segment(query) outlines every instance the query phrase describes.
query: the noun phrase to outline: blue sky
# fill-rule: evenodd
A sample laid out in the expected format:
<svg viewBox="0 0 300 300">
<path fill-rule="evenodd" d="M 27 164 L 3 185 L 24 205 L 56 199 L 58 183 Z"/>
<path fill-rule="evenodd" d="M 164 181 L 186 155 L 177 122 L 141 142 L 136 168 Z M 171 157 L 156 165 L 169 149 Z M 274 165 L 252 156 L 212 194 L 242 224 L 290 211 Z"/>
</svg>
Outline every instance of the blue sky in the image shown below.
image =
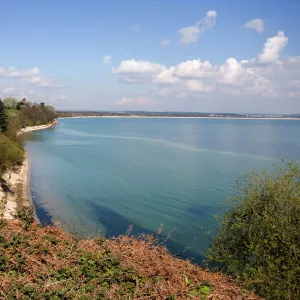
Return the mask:
<svg viewBox="0 0 300 300">
<path fill-rule="evenodd" d="M 60 109 L 113 110 L 118 111 L 131 110 L 180 111 L 290 113 L 300 113 L 300 42 L 299 38 L 300 20 L 298 16 L 300 2 L 295 0 L 282 1 L 276 0 L 253 1 L 227 0 L 214 1 L 210 0 L 149 0 L 71 1 L 1 0 L 0 97 L 25 97 L 32 101 L 51 103 Z"/>
</svg>

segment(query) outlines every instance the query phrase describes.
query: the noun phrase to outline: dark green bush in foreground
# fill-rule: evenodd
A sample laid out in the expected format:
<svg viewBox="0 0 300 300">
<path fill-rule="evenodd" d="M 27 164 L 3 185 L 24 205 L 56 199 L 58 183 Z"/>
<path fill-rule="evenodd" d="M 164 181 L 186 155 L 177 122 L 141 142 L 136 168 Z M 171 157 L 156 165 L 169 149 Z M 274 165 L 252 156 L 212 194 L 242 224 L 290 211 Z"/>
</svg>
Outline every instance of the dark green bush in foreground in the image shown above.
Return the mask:
<svg viewBox="0 0 300 300">
<path fill-rule="evenodd" d="M 221 221 L 219 230 L 208 253 L 209 262 L 216 262 L 228 273 L 245 282 L 247 287 L 254 289 L 262 296 L 268 299 L 300 299 L 300 164 L 292 161 L 284 170 L 277 167 L 270 173 L 265 170 L 260 174 L 250 170 L 238 183 L 238 192 L 229 203 L 229 209 Z"/>
</svg>

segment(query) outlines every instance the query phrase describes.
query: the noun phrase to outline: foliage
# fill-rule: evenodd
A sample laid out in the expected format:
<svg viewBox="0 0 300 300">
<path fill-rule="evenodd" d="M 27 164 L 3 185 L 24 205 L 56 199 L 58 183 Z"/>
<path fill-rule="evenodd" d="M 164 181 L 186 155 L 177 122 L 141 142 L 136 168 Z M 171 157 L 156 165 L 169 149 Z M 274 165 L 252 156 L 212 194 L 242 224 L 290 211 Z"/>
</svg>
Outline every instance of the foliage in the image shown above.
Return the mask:
<svg viewBox="0 0 300 300">
<path fill-rule="evenodd" d="M 5 132 L 7 130 L 8 122 L 8 118 L 6 112 L 5 107 L 3 103 L 0 98 L 0 132 Z"/>
<path fill-rule="evenodd" d="M 13 141 L 3 134 L 0 133 L 0 177 L 8 170 L 22 163 L 24 159 L 24 150 L 21 144 L 17 141 Z"/>
<path fill-rule="evenodd" d="M 261 295 L 269 299 L 300 299 L 300 287 L 299 283 L 300 273 L 300 164 L 294 161 L 283 169 L 276 166 L 272 172 L 263 171 L 261 175 L 251 170 L 238 183 L 238 192 L 229 203 L 229 209 L 221 221 L 219 230 L 208 253 L 209 262 L 216 262 L 228 273 L 245 282 L 247 287 L 254 289 Z"/>
<path fill-rule="evenodd" d="M 4 104 L 6 108 L 10 109 L 14 109 L 14 111 L 17 107 L 17 103 L 18 103 L 17 99 L 10 97 L 6 98 L 3 101 Z"/>
<path fill-rule="evenodd" d="M 223 276 L 203 270 L 189 262 L 178 259 L 169 254 L 166 249 L 153 244 L 153 237 L 147 236 L 140 238 L 125 236 L 110 240 L 100 238 L 83 240 L 79 240 L 57 227 L 43 227 L 27 219 L 28 213 L 24 212 L 21 217 L 25 222 L 19 220 L 9 221 L 0 220 L 0 298 L 7 299 L 179 299 L 236 299 L 255 300 L 260 299 L 252 294 L 243 292 L 239 287 Z"/>
<path fill-rule="evenodd" d="M 53 121 L 56 117 L 56 113 L 53 107 L 49 106 L 45 106 L 45 105 L 44 101 L 39 104 L 35 104 L 27 101 L 23 99 L 19 104 L 18 102 L 20 112 L 19 115 L 19 120 L 22 126 L 22 127 L 31 126 L 36 126 L 44 124 L 48 124 L 49 122 L 53 122 Z"/>
<path fill-rule="evenodd" d="M 24 158 L 24 148 L 18 137 L 18 133 L 22 127 L 35 126 L 50 123 L 48 122 L 53 122 L 56 117 L 56 113 L 53 107 L 45 105 L 44 101 L 40 104 L 33 104 L 25 99 L 17 103 L 14 98 L 7 98 L 5 102 L 8 108 L 5 108 L 4 104 L 0 99 L 0 178 L 8 170 L 16 166 L 21 164 Z M 16 105 L 17 110 L 13 109 Z"/>
</svg>

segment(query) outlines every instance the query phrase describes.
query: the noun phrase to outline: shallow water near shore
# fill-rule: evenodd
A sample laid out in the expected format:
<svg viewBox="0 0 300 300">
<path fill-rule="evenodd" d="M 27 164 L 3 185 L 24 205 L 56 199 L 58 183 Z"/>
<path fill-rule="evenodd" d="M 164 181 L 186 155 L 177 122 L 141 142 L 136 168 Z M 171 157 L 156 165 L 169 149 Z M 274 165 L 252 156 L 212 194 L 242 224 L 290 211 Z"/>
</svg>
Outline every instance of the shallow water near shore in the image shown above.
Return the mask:
<svg viewBox="0 0 300 300">
<path fill-rule="evenodd" d="M 36 131 L 26 135 L 26 147 L 30 156 L 31 196 L 36 206 L 37 214 L 43 224 L 58 221 L 67 229 L 83 237 L 99 235 L 111 236 L 125 233 L 130 225 L 133 225 L 133 233 L 155 233 L 163 222 L 163 236 L 168 238 L 168 247 L 174 254 L 181 254 L 185 257 L 194 258 L 196 262 L 200 262 L 210 242 L 210 238 L 204 232 L 215 233 L 217 224 L 212 215 L 224 212 L 224 200 L 232 195 L 237 179 L 250 168 L 259 170 L 281 162 L 281 159 L 300 159 L 300 122 L 285 120 L 247 120 L 213 119 L 137 119 L 107 118 L 91 119 L 68 119 L 60 120 L 57 126 L 41 131 Z"/>
</svg>

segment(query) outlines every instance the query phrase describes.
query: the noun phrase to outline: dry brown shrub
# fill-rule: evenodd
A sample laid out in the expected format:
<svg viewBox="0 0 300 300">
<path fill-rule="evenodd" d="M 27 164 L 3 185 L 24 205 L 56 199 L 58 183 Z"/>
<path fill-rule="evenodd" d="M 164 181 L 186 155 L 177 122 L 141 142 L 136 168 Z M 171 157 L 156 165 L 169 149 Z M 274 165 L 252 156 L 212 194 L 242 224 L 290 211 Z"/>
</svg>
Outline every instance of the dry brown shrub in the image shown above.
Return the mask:
<svg viewBox="0 0 300 300">
<path fill-rule="evenodd" d="M 102 287 L 97 285 L 94 291 L 86 292 L 87 282 L 79 269 L 78 256 L 84 253 L 90 253 L 94 257 L 103 257 L 103 260 L 119 258 L 123 274 L 121 278 L 126 283 L 127 278 L 137 278 L 136 287 L 133 294 L 120 295 L 120 291 L 124 290 L 122 282 L 116 281 L 111 284 L 103 299 L 218 299 L 255 300 L 261 298 L 245 291 L 232 280 L 218 273 L 212 273 L 189 262 L 175 257 L 168 252 L 166 248 L 158 244 L 157 238 L 151 235 L 141 235 L 137 237 L 126 235 L 110 239 L 94 239 L 78 240 L 60 228 L 56 227 L 42 227 L 34 222 L 28 229 L 22 221 L 9 221 L 5 227 L 0 228 L 0 234 L 7 242 L 20 239 L 18 244 L 2 249 L 0 244 L 0 258 L 3 254 L 9 261 L 11 266 L 18 265 L 18 257 L 22 257 L 22 262 L 17 270 L 17 276 L 0 270 L 0 299 L 5 299 L 11 297 L 15 299 L 24 299 L 24 287 L 28 286 L 35 287 L 37 295 L 43 295 L 60 288 L 66 295 L 63 299 L 80 299 L 84 296 L 90 299 L 95 299 Z M 200 286 L 204 283 L 210 283 L 211 294 L 207 297 L 191 296 L 188 292 L 194 287 Z M 50 273 L 60 270 L 71 270 L 77 276 L 64 280 L 54 280 Z M 45 299 L 41 296 L 34 299 Z M 97 255 L 105 252 L 105 256 Z M 1 250 L 5 249 L 5 253 L 1 253 Z"/>
</svg>

